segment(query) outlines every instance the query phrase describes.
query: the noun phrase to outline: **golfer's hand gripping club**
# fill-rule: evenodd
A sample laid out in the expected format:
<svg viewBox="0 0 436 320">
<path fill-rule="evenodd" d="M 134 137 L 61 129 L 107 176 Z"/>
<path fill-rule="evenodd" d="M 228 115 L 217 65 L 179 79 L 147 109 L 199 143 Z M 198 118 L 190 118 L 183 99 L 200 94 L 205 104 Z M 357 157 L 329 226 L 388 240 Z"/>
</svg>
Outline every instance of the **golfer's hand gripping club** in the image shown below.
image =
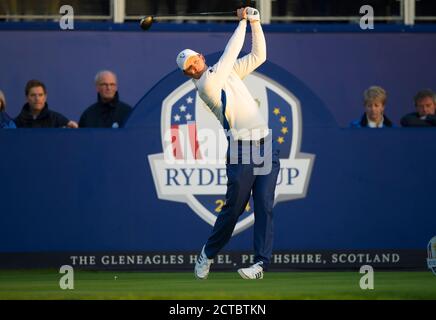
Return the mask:
<svg viewBox="0 0 436 320">
<path fill-rule="evenodd" d="M 254 8 L 250 7 L 247 7 L 245 11 L 246 13 L 246 19 L 251 22 L 260 21 L 260 14 L 258 10 Z"/>
<path fill-rule="evenodd" d="M 236 11 L 238 19 L 241 20 L 247 19 L 246 9 L 248 8 L 240 8 Z"/>
</svg>

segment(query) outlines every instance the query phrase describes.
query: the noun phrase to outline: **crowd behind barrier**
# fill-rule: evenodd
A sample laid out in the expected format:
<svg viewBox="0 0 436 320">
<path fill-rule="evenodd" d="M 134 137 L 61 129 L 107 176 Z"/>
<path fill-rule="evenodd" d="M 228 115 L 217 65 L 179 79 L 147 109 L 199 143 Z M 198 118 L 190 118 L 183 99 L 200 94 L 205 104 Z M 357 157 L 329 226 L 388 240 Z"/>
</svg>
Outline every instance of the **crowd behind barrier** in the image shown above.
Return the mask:
<svg viewBox="0 0 436 320">
<path fill-rule="evenodd" d="M 26 102 L 22 108 L 20 113 L 13 120 L 6 112 L 6 100 L 3 92 L 0 90 L 0 128 L 76 128 L 84 128 L 88 127 L 97 128 L 119 128 L 123 126 L 131 111 L 132 107 L 125 103 L 120 101 L 117 86 L 117 78 L 115 74 L 108 70 L 104 70 L 97 73 L 95 80 L 98 101 L 86 109 L 81 116 L 79 123 L 68 119 L 62 114 L 48 108 L 47 97 L 47 89 L 44 83 L 38 80 L 29 80 L 26 85 L 25 90 L 25 94 Z"/>
<path fill-rule="evenodd" d="M 118 128 L 122 128 L 130 113 L 133 108 L 119 99 L 117 77 L 113 72 L 105 70 L 97 73 L 95 80 L 98 101 L 84 110 L 78 123 L 68 119 L 63 115 L 48 108 L 46 86 L 41 81 L 31 80 L 26 84 L 25 93 L 26 102 L 19 114 L 13 119 L 6 111 L 6 99 L 4 94 L 0 89 L 0 128 Z M 360 118 L 350 122 L 350 128 L 387 128 L 399 126 L 390 120 L 385 111 L 388 97 L 386 90 L 379 86 L 372 86 L 363 92 L 364 113 Z M 415 110 L 403 116 L 400 123 L 402 127 L 436 127 L 436 93 L 430 89 L 421 89 L 413 98 Z"/>
</svg>

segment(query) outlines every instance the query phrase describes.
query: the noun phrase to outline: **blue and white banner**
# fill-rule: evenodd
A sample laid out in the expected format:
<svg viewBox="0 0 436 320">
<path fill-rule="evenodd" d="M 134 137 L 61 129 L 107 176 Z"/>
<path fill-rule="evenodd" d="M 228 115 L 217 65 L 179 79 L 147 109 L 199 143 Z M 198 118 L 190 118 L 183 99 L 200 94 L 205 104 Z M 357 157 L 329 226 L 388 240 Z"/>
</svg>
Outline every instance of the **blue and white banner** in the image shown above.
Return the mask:
<svg viewBox="0 0 436 320">
<path fill-rule="evenodd" d="M 193 211 L 206 222 L 213 225 L 224 203 L 227 183 L 225 161 L 228 142 L 222 127 L 200 98 L 192 81 L 188 80 L 166 96 L 162 103 L 161 128 L 161 136 L 163 153 L 148 155 L 157 193 L 159 199 L 186 203 Z M 300 152 L 302 137 L 302 122 L 301 103 L 294 95 L 274 81 L 259 73 L 253 73 L 244 80 L 258 105 L 264 117 L 269 123 L 273 140 L 280 150 L 281 158 L 281 167 L 277 183 L 275 198 L 276 203 L 305 197 L 315 155 Z M 252 200 L 250 200 L 245 212 L 235 227 L 234 234 L 237 234 L 253 225 L 254 219 Z"/>
</svg>

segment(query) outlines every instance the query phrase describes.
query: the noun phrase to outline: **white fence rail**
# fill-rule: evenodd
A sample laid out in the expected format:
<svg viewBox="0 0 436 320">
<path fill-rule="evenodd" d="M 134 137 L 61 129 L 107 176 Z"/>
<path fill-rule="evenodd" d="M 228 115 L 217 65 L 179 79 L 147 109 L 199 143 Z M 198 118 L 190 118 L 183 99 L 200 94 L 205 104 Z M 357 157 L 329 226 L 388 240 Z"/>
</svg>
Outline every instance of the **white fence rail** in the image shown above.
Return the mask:
<svg viewBox="0 0 436 320">
<path fill-rule="evenodd" d="M 303 16 L 293 15 L 277 16 L 272 14 L 273 0 L 257 0 L 257 7 L 261 12 L 262 23 L 267 24 L 274 22 L 342 22 L 346 21 L 353 22 L 360 20 L 360 16 L 355 15 L 345 16 Z M 385 16 L 375 16 L 374 21 L 397 22 L 402 22 L 406 25 L 413 25 L 417 22 L 436 22 L 436 13 L 431 16 L 416 16 L 416 7 L 420 0 L 398 0 L 399 10 L 399 15 Z M 115 23 L 123 23 L 126 21 L 138 20 L 141 18 L 140 14 L 147 14 L 141 12 L 134 15 L 126 13 L 127 0 L 110 0 L 107 5 L 111 7 L 105 9 L 110 14 L 106 15 L 97 14 L 93 15 L 88 14 L 86 15 L 75 14 L 75 19 L 82 20 L 101 20 L 112 21 Z M 2 12 L 0 12 L 0 20 L 11 21 L 41 20 L 54 21 L 59 20 L 61 16 L 55 13 L 45 14 L 18 14 L 9 8 L 5 13 L 4 6 Z M 196 16 L 180 14 L 175 16 L 171 15 L 160 16 L 160 20 L 167 21 L 231 21 L 235 18 L 231 16 Z"/>
</svg>

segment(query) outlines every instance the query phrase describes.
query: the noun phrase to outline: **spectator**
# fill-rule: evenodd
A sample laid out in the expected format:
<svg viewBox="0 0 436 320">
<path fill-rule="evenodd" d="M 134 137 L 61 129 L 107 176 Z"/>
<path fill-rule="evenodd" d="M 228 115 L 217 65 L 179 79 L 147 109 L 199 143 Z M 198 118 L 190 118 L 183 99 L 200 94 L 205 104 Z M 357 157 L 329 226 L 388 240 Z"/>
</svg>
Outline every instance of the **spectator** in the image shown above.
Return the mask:
<svg viewBox="0 0 436 320">
<path fill-rule="evenodd" d="M 364 91 L 364 100 L 365 112 L 361 118 L 350 123 L 350 127 L 359 128 L 380 128 L 393 127 L 393 124 L 384 113 L 387 96 L 387 92 L 382 88 L 377 86 L 373 86 Z"/>
<path fill-rule="evenodd" d="M 95 78 L 96 89 L 98 93 L 98 102 L 87 108 L 80 117 L 79 126 L 82 127 L 109 128 L 118 128 L 123 126 L 132 108 L 119 100 L 119 95 L 117 89 L 117 79 L 115 74 L 110 71 L 100 71 Z"/>
<path fill-rule="evenodd" d="M 436 94 L 430 89 L 425 89 L 418 92 L 414 98 L 415 108 L 416 106 L 416 112 L 410 113 L 402 117 L 401 121 L 401 125 L 405 127 L 429 127 L 436 126 Z"/>
<path fill-rule="evenodd" d="M 6 107 L 6 100 L 4 95 L 2 91 L 0 89 L 0 128 L 16 128 L 16 126 L 15 124 L 5 111 Z"/>
<path fill-rule="evenodd" d="M 26 84 L 25 91 L 27 102 L 23 107 L 22 110 L 15 120 L 15 122 L 18 128 L 61 128 L 65 127 L 74 128 L 78 128 L 78 124 L 76 122 L 68 120 L 65 116 L 48 108 L 47 99 L 47 93 L 46 86 L 40 80 L 31 80 Z"/>
</svg>

